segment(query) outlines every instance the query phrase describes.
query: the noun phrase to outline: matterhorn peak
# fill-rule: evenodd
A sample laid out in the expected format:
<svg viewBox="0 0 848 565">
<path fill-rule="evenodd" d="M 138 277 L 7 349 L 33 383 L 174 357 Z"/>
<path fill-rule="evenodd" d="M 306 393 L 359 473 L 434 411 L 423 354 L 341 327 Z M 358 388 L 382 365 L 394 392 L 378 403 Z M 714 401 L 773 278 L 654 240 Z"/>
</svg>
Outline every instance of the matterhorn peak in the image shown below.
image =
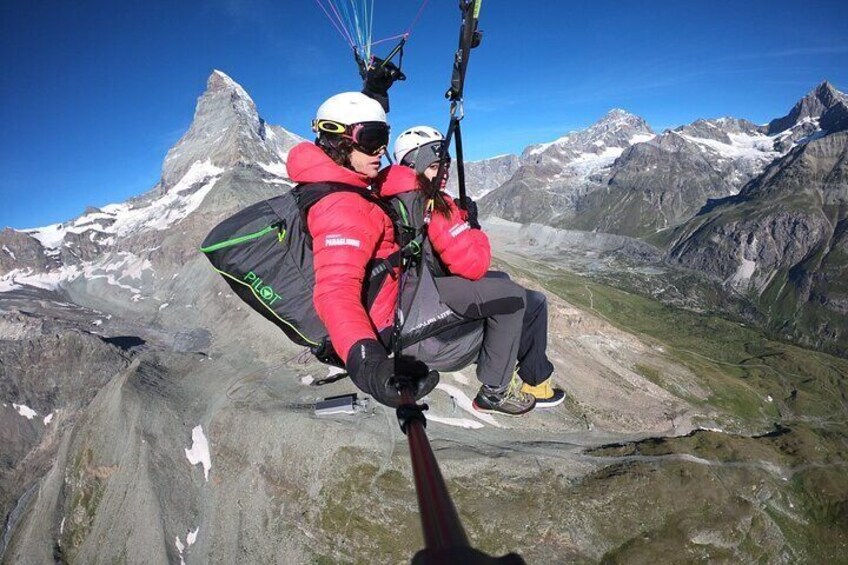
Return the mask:
<svg viewBox="0 0 848 565">
<path fill-rule="evenodd" d="M 270 157 L 265 155 L 266 126 L 259 115 L 255 104 L 244 88 L 222 71 L 214 69 L 207 81 L 207 88 L 198 100 L 191 126 L 187 132 L 169 152 L 163 165 L 162 184 L 166 190 L 175 185 L 195 162 L 209 160 L 217 167 L 226 168 L 249 157 L 258 162 L 269 162 Z M 281 160 L 274 156 L 273 161 Z"/>
<path fill-rule="evenodd" d="M 242 86 L 225 73 L 217 69 L 212 72 L 207 81 L 207 92 L 215 92 L 226 91 L 231 93 L 238 97 L 250 102 L 252 104 L 254 104 L 252 99 Z"/>
</svg>

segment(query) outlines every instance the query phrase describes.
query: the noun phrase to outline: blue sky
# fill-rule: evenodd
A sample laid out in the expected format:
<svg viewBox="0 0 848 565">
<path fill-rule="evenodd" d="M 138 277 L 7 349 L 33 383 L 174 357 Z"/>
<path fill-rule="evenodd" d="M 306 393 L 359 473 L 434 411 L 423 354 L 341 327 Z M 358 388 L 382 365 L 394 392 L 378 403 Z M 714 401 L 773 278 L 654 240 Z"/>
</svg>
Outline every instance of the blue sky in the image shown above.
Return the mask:
<svg viewBox="0 0 848 565">
<path fill-rule="evenodd" d="M 213 68 L 221 69 L 246 88 L 266 120 L 308 137 L 310 117 L 322 100 L 334 92 L 360 88 L 349 49 L 313 0 L 241 0 L 116 2 L 112 1 L 6 0 L 0 6 L 0 181 L 0 226 L 31 227 L 67 220 L 81 213 L 85 206 L 117 202 L 150 189 L 158 180 L 163 157 L 190 124 L 196 100 Z M 848 1 L 597 1 L 589 2 L 484 0 L 481 21 L 485 41 L 472 55 L 466 89 L 465 149 L 468 160 L 521 151 L 528 144 L 552 140 L 568 131 L 588 126 L 611 108 L 620 107 L 644 117 L 658 131 L 700 118 L 730 115 L 761 123 L 783 115 L 802 96 L 825 78 L 844 91 L 848 90 Z M 390 118 L 395 133 L 420 122 L 445 127 L 448 107 L 442 96 L 448 85 L 459 19 L 456 0 L 429 0 L 408 44 L 403 66 L 410 79 L 394 88 Z M 420 0 L 375 0 L 374 37 L 384 37 L 403 31 L 417 12 Z"/>
</svg>

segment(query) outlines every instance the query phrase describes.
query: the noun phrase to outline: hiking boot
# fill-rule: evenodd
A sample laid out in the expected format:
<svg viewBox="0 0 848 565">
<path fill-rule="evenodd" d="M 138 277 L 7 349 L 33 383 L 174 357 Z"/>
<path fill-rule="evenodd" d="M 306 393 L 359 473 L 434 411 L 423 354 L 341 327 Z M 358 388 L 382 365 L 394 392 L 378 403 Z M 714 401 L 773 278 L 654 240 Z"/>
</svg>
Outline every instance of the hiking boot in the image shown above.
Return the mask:
<svg viewBox="0 0 848 565">
<path fill-rule="evenodd" d="M 521 392 L 521 382 L 515 374 L 509 384 L 503 390 L 493 390 L 485 385 L 481 387 L 472 404 L 473 408 L 478 411 L 496 413 L 515 416 L 527 413 L 533 409 L 536 404 L 535 396 Z"/>
<path fill-rule="evenodd" d="M 534 396 L 536 400 L 536 408 L 547 408 L 556 406 L 560 404 L 565 400 L 566 394 L 562 389 L 551 387 L 552 379 L 550 378 L 539 384 L 534 386 L 524 382 L 521 388 L 521 392 Z"/>
</svg>

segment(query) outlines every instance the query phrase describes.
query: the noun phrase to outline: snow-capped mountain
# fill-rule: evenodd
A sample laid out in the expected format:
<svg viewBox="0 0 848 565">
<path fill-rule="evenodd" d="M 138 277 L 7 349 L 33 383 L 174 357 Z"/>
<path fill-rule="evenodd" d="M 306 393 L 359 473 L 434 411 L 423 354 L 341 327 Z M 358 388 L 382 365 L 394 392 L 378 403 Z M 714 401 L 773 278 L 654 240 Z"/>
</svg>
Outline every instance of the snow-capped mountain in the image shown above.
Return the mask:
<svg viewBox="0 0 848 565">
<path fill-rule="evenodd" d="M 708 273 L 738 293 L 753 297 L 767 314 L 769 326 L 783 334 L 810 344 L 837 343 L 848 349 L 848 295 L 843 282 L 848 279 L 848 242 L 845 228 L 848 191 L 848 108 L 845 95 L 825 82 L 798 103 L 786 117 L 771 122 L 769 129 L 777 147 L 785 147 L 788 139 L 797 139 L 789 151 L 772 162 L 737 195 L 713 202 L 675 231 L 669 254 L 671 262 Z"/>
<path fill-rule="evenodd" d="M 634 145 L 620 156 L 602 180 L 603 188 L 585 195 L 577 205 L 573 216 L 565 218 L 560 222 L 573 228 L 639 236 L 645 236 L 689 220 L 708 200 L 736 194 L 746 182 L 758 174 L 781 153 L 773 149 L 775 137 L 765 135 L 764 129 L 744 120 L 722 118 L 714 120 L 698 120 L 692 124 L 667 131 L 648 142 Z"/>
<path fill-rule="evenodd" d="M 848 96 L 838 90 L 827 81 L 823 81 L 819 86 L 796 103 L 786 116 L 773 120 L 768 124 L 767 133 L 776 137 L 776 148 L 784 152 L 789 150 L 793 145 L 821 132 L 833 132 L 848 128 Z"/>
<path fill-rule="evenodd" d="M 611 110 L 597 122 L 585 130 L 572 132 L 554 141 L 528 146 L 521 155 L 523 160 L 534 160 L 537 164 L 545 157 L 567 164 L 576 160 L 587 160 L 592 155 L 608 158 L 633 144 L 646 141 L 654 137 L 654 133 L 644 119 L 617 108 Z"/>
<path fill-rule="evenodd" d="M 0 232 L 0 290 L 8 290 L 28 285 L 48 289 L 73 283 L 88 284 L 96 281 L 140 297 L 141 280 L 156 276 L 151 258 L 176 228 L 182 233 L 190 225 L 180 226 L 191 215 L 206 209 L 216 214 L 278 191 L 280 185 L 287 185 L 285 166 L 288 150 L 302 140 L 280 127 L 268 125 L 258 114 L 254 102 L 243 88 L 222 72 L 216 70 L 209 77 L 206 90 L 198 100 L 193 121 L 188 131 L 168 153 L 163 165 L 161 180 L 150 192 L 129 201 L 86 210 L 84 214 L 68 222 L 20 231 L 8 229 Z M 186 243 L 182 251 L 188 255 L 193 248 Z"/>
<path fill-rule="evenodd" d="M 643 143 L 654 138 L 654 133 L 643 119 L 619 109 L 613 109 L 586 130 L 570 133 L 552 142 L 528 146 L 522 154 L 520 167 L 504 185 L 487 195 L 481 202 L 484 213 L 523 223 L 535 222 L 546 223 L 556 222 L 556 218 L 569 214 L 574 208 L 580 197 L 596 188 L 605 171 L 633 144 Z"/>
<path fill-rule="evenodd" d="M 212 166 L 222 169 L 235 166 L 258 166 L 282 178 L 286 177 L 285 164 L 289 149 L 303 140 L 278 126 L 269 125 L 259 116 L 254 101 L 242 87 L 221 71 L 215 70 L 209 78 L 206 90 L 198 102 L 193 121 L 189 129 L 167 154 L 162 169 L 162 186 L 166 191 L 180 181 L 197 162 L 208 162 Z"/>
<path fill-rule="evenodd" d="M 598 123 L 581 132 L 573 132 L 553 142 L 527 147 L 522 156 L 522 166 L 511 179 L 484 199 L 481 206 L 486 213 L 522 223 L 539 222 L 556 226 L 637 236 L 645 236 L 680 224 L 691 218 L 710 200 L 736 194 L 771 163 L 799 143 L 804 143 L 828 131 L 835 131 L 848 125 L 848 108 L 842 94 L 825 81 L 797 104 L 788 115 L 762 127 L 737 118 L 701 119 L 654 137 L 644 120 L 615 109 Z"/>
</svg>

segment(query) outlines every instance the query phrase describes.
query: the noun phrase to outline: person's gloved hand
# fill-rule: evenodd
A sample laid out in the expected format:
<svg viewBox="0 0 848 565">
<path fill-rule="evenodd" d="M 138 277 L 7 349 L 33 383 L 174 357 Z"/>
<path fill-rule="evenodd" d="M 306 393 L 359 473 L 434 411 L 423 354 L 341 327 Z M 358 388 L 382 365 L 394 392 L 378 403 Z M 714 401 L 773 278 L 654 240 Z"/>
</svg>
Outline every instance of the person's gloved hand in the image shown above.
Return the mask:
<svg viewBox="0 0 848 565">
<path fill-rule="evenodd" d="M 363 79 L 363 86 L 362 93 L 379 102 L 387 113 L 389 111 L 388 92 L 389 88 L 398 80 L 402 81 L 407 78 L 398 67 L 390 61 L 386 62 L 377 57 L 373 57 L 369 64 L 360 66 L 360 74 Z"/>
<path fill-rule="evenodd" d="M 456 198 L 454 200 L 455 204 L 460 208 L 464 208 L 467 214 L 467 222 L 472 229 L 481 229 L 478 219 L 478 210 L 476 202 L 466 195 L 463 200 Z"/>
<path fill-rule="evenodd" d="M 401 358 L 398 363 L 398 376 L 395 372 L 395 360 L 389 358 L 385 349 L 379 342 L 373 339 L 364 339 L 357 342 L 349 351 L 346 366 L 349 376 L 356 386 L 382 404 L 396 408 L 400 403 L 401 397 L 398 385 L 405 379 L 409 379 L 416 401 L 433 390 L 439 381 L 439 372 L 430 370 L 424 362 Z"/>
</svg>

